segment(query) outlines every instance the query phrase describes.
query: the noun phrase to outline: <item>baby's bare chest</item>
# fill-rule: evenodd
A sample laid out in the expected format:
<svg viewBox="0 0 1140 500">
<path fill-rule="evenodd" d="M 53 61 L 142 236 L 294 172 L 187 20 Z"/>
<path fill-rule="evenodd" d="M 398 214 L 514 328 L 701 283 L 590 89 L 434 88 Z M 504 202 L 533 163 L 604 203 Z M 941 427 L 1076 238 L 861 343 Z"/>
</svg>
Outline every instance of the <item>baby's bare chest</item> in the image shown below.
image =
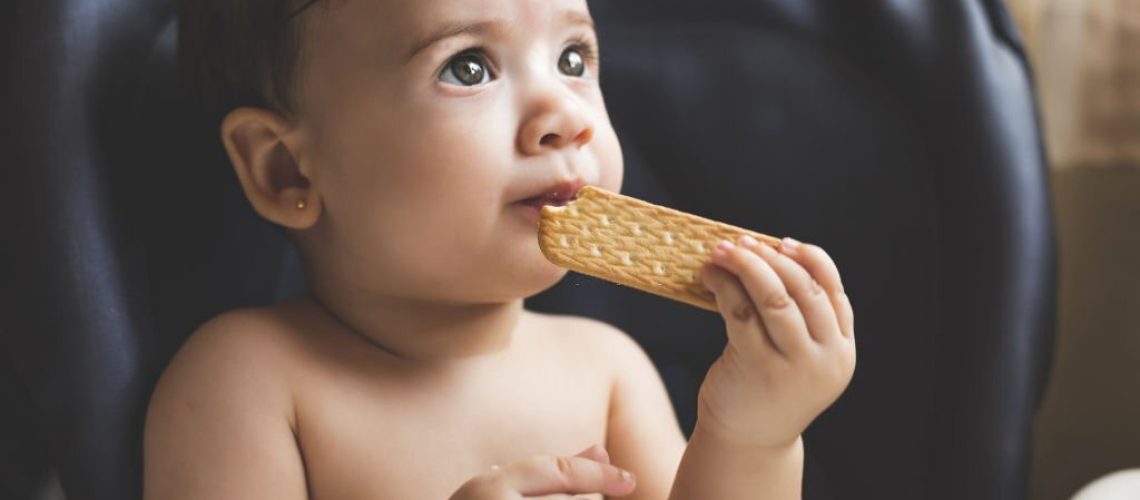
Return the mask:
<svg viewBox="0 0 1140 500">
<path fill-rule="evenodd" d="M 308 391 L 298 406 L 298 445 L 302 451 L 311 498 L 318 500 L 381 499 L 445 499 L 465 481 L 495 465 L 503 465 L 535 455 L 572 455 L 594 444 L 604 444 L 609 400 L 609 385 L 601 378 L 554 369 L 521 373 L 460 387 L 420 388 L 404 392 L 381 389 L 370 391 L 366 381 L 345 381 L 318 391 Z"/>
</svg>

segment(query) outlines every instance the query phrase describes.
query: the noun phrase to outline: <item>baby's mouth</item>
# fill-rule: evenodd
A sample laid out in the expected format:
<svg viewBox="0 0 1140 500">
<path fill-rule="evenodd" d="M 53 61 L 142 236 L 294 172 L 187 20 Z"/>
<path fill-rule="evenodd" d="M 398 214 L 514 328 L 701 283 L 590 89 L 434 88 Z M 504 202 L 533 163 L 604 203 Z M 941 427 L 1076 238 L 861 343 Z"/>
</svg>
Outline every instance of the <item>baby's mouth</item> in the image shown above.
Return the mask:
<svg viewBox="0 0 1140 500">
<path fill-rule="evenodd" d="M 565 206 L 576 199 L 579 192 L 587 183 L 579 179 L 568 181 L 562 181 L 554 184 L 547 188 L 543 194 L 533 197 L 521 200 L 519 203 L 526 206 L 538 209 L 548 205 L 558 207 Z"/>
<path fill-rule="evenodd" d="M 565 206 L 575 199 L 576 199 L 576 192 L 572 195 L 553 194 L 530 198 L 521 201 L 522 204 L 533 207 L 538 208 L 548 205 L 559 207 Z"/>
</svg>

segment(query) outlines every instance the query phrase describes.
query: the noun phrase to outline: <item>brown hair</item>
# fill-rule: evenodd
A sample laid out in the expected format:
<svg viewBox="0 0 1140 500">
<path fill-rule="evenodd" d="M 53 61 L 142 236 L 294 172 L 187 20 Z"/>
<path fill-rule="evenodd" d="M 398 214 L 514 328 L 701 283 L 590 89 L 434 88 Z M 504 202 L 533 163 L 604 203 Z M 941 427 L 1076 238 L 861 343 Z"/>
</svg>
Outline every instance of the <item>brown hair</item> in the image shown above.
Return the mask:
<svg viewBox="0 0 1140 500">
<path fill-rule="evenodd" d="M 212 110 L 221 114 L 240 106 L 264 107 L 288 114 L 293 111 L 293 85 L 300 55 L 300 36 L 299 15 L 319 0 L 179 0 L 179 68 L 184 76 Z"/>
</svg>

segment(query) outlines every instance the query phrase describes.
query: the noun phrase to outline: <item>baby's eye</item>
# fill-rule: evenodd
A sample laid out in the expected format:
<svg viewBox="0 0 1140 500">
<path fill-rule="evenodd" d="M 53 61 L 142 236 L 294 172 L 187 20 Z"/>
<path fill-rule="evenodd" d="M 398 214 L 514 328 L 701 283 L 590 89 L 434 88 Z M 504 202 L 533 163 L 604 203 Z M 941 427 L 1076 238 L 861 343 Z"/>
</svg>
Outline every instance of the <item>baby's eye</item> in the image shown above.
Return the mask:
<svg viewBox="0 0 1140 500">
<path fill-rule="evenodd" d="M 558 66 L 560 71 L 564 74 L 570 76 L 580 77 L 584 75 L 586 70 L 585 57 L 580 47 L 573 46 L 564 50 L 559 59 Z"/>
<path fill-rule="evenodd" d="M 465 52 L 454 57 L 448 62 L 439 75 L 439 80 L 453 85 L 464 86 L 474 86 L 483 84 L 491 80 L 491 75 L 483 56 L 475 52 Z"/>
</svg>

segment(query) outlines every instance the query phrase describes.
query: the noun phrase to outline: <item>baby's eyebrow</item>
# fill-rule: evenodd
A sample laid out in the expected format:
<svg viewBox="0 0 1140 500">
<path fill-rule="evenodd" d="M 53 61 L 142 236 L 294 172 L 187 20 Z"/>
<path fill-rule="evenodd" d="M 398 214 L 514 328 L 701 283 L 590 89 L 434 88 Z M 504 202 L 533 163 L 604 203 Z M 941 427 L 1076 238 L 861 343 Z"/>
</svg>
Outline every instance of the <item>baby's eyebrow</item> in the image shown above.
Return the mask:
<svg viewBox="0 0 1140 500">
<path fill-rule="evenodd" d="M 411 60 L 420 52 L 442 40 L 456 36 L 468 34 L 478 36 L 484 36 L 492 32 L 504 29 L 505 23 L 499 20 L 487 20 L 476 22 L 453 22 L 445 23 L 424 36 L 420 37 L 417 42 L 412 45 L 407 56 L 407 60 Z M 588 14 L 574 10 L 563 13 L 563 25 L 586 25 L 592 32 L 595 28 L 593 20 Z"/>
<path fill-rule="evenodd" d="M 415 57 L 418 53 L 440 41 L 449 38 L 466 34 L 481 36 L 495 30 L 501 25 L 499 21 L 488 20 L 474 23 L 446 23 L 441 27 L 437 28 L 425 36 L 419 38 L 417 42 L 413 44 L 407 58 L 409 60 Z"/>
</svg>

